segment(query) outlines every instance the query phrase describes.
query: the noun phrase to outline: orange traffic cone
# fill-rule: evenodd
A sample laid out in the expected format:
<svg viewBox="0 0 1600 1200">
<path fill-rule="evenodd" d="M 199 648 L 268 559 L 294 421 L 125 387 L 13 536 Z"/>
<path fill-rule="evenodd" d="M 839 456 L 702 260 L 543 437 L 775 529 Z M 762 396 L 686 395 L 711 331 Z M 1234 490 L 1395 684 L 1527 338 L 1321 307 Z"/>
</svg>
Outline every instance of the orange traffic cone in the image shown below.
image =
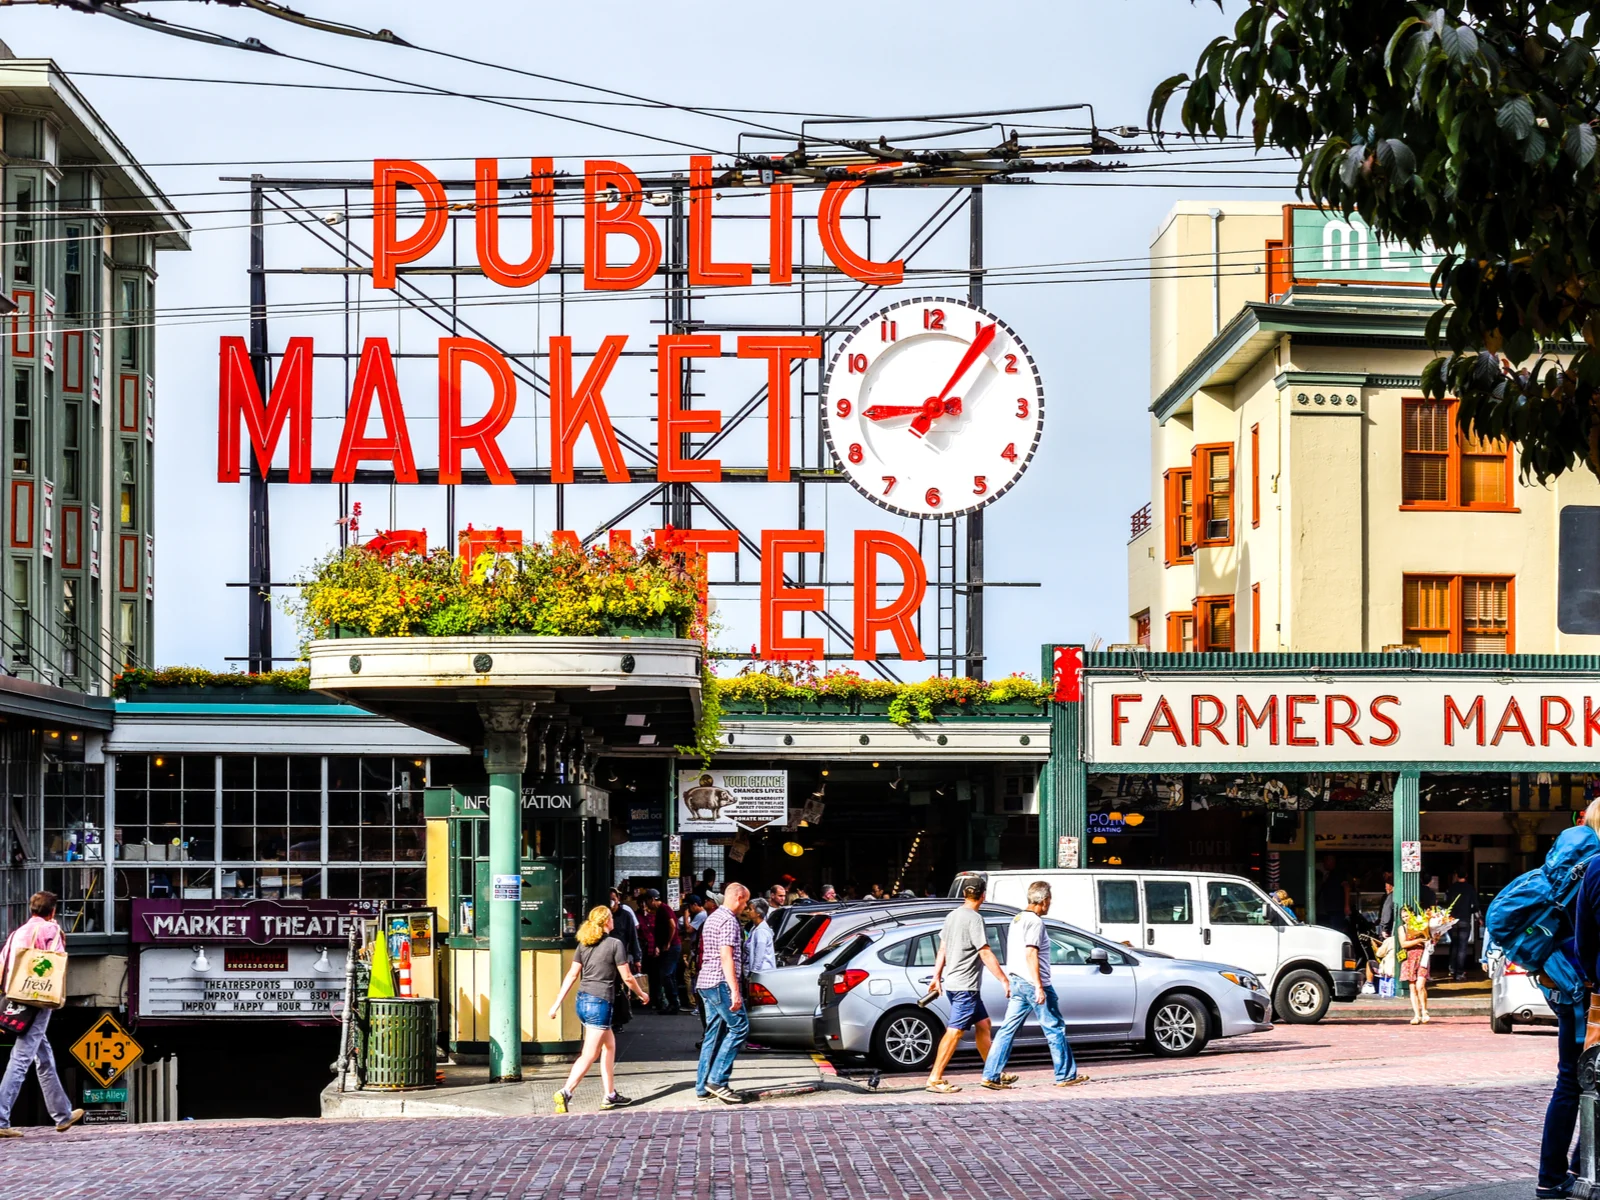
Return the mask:
<svg viewBox="0 0 1600 1200">
<path fill-rule="evenodd" d="M 412 986 L 411 973 L 411 956 L 409 940 L 402 940 L 400 944 L 400 950 L 398 961 L 397 983 L 399 996 L 403 998 L 409 998 L 414 995 Z"/>
</svg>

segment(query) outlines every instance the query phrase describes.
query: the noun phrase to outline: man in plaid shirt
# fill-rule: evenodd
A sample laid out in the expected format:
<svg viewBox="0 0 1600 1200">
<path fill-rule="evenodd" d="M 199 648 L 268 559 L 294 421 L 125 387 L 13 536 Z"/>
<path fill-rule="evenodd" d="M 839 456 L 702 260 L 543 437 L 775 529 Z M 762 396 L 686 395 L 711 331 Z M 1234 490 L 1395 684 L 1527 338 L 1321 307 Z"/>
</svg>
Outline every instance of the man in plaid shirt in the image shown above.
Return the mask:
<svg viewBox="0 0 1600 1200">
<path fill-rule="evenodd" d="M 715 1098 L 727 1104 L 744 1104 L 744 1097 L 729 1086 L 733 1065 L 746 1040 L 749 1027 L 741 990 L 743 967 L 743 937 L 738 915 L 748 902 L 750 890 L 738 882 L 726 884 L 722 904 L 703 923 L 700 930 L 701 965 L 695 984 L 703 1009 L 706 1024 L 699 1061 L 695 1092 L 699 1099 Z"/>
</svg>

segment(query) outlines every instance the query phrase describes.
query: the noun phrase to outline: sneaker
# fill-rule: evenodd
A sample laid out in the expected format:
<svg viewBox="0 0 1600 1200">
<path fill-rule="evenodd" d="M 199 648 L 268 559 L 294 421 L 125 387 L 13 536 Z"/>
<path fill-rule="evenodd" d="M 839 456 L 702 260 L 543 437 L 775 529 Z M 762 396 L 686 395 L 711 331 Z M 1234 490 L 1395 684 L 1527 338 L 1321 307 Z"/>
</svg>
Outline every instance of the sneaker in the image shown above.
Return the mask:
<svg viewBox="0 0 1600 1200">
<path fill-rule="evenodd" d="M 1569 1174 L 1562 1183 L 1552 1186 L 1537 1186 L 1534 1194 L 1537 1200 L 1560 1200 L 1573 1195 L 1572 1189 L 1576 1181 L 1576 1176 Z"/>
<path fill-rule="evenodd" d="M 57 1132 L 65 1132 L 73 1126 L 81 1122 L 85 1114 L 83 1109 L 79 1108 L 72 1110 L 68 1118 L 58 1123 L 55 1127 Z"/>
<path fill-rule="evenodd" d="M 700 1101 L 715 1099 L 717 1098 L 711 1091 L 695 1092 L 695 1098 Z"/>
<path fill-rule="evenodd" d="M 560 1090 L 555 1093 L 553 1097 L 554 1107 L 555 1114 L 567 1114 L 570 1097 L 566 1091 Z"/>
<path fill-rule="evenodd" d="M 601 1109 L 606 1110 L 630 1106 L 634 1101 L 618 1092 L 614 1092 L 602 1100 Z"/>
<path fill-rule="evenodd" d="M 996 1080 L 983 1079 L 981 1083 L 982 1087 L 992 1090 L 1008 1090 L 1012 1087 L 1011 1083 L 1007 1082 L 1004 1075 L 1000 1079 Z"/>
<path fill-rule="evenodd" d="M 743 1094 L 725 1085 L 714 1085 L 708 1089 L 708 1095 L 730 1105 L 741 1105 L 747 1102 Z"/>
<path fill-rule="evenodd" d="M 9 1126 L 5 1127 L 0 1127 L 0 1138 L 20 1138 L 24 1136 L 21 1130 Z"/>
</svg>

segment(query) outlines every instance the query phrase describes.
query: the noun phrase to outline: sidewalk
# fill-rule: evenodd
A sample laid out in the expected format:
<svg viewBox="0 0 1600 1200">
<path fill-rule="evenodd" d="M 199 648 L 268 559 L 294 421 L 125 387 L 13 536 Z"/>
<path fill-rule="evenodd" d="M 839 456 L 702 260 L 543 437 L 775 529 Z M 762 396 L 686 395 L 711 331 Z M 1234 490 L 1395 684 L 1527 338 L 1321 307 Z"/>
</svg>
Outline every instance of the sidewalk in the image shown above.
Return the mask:
<svg viewBox="0 0 1600 1200">
<path fill-rule="evenodd" d="M 1459 983 L 1446 982 L 1429 984 L 1429 1014 L 1440 1016 L 1481 1016 L 1487 1018 L 1490 1013 L 1490 984 L 1485 980 Z M 1356 1000 L 1344 1003 L 1335 1002 L 1329 1010 L 1326 1020 L 1388 1018 L 1410 1020 L 1410 999 L 1380 997 L 1366 990 Z"/>
<path fill-rule="evenodd" d="M 525 1116 L 551 1112 L 553 1093 L 563 1085 L 571 1063 L 526 1064 L 521 1083 L 490 1083 L 488 1066 L 445 1066 L 445 1082 L 437 1088 L 404 1092 L 353 1091 L 340 1094 L 333 1083 L 322 1094 L 323 1118 L 363 1118 L 469 1116 Z M 725 1107 L 719 1103 L 697 1100 L 694 1095 L 700 1028 L 697 1016 L 687 1012 L 673 1017 L 639 1014 L 618 1034 L 617 1090 L 656 1111 Z M 809 1053 L 756 1051 L 746 1049 L 737 1060 L 731 1084 L 736 1090 L 794 1095 L 821 1088 L 823 1075 Z M 598 1112 L 603 1090 L 597 1064 L 578 1088 L 569 1108 L 574 1113 Z"/>
</svg>

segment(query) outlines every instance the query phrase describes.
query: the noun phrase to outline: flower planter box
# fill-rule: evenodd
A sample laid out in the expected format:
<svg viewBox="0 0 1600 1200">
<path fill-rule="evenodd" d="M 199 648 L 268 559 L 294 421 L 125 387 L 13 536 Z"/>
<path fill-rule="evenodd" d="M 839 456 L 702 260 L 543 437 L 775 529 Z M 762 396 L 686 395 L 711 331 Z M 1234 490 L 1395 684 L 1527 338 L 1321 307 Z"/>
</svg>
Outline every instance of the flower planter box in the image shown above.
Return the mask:
<svg viewBox="0 0 1600 1200">
<path fill-rule="evenodd" d="M 609 619 L 604 622 L 606 636 L 657 638 L 675 638 L 679 636 L 675 621 L 669 616 L 660 616 L 649 620 L 630 618 Z"/>
<path fill-rule="evenodd" d="M 275 685 L 218 686 L 153 686 L 131 690 L 123 699 L 128 703 L 137 704 L 141 703 L 274 704 L 328 704 L 328 698 L 312 692 Z"/>
</svg>

